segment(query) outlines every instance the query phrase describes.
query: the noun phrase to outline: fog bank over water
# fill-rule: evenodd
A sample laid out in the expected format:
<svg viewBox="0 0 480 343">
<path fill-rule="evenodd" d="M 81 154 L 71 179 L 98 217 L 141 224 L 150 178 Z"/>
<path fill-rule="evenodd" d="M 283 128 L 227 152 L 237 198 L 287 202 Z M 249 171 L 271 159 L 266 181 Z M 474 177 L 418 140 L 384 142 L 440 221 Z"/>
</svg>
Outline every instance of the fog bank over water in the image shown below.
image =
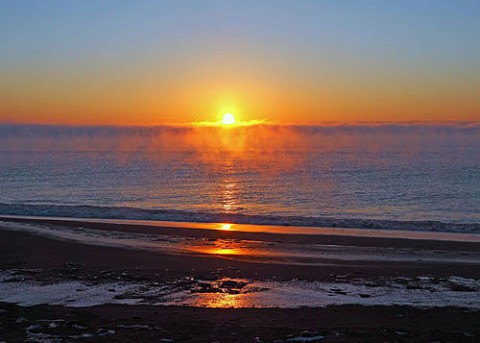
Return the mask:
<svg viewBox="0 0 480 343">
<path fill-rule="evenodd" d="M 415 148 L 425 146 L 480 146 L 480 122 L 450 122 L 448 123 L 391 123 L 312 125 L 283 125 L 263 124 L 248 126 L 229 127 L 219 126 L 59 126 L 10 124 L 0 124 L 0 149 L 4 151 L 27 151 L 44 150 L 65 151 L 94 150 L 107 151 L 186 151 L 235 152 L 249 150 L 263 150 L 314 149 L 342 147 L 363 148 L 376 150 L 391 147 Z"/>
</svg>

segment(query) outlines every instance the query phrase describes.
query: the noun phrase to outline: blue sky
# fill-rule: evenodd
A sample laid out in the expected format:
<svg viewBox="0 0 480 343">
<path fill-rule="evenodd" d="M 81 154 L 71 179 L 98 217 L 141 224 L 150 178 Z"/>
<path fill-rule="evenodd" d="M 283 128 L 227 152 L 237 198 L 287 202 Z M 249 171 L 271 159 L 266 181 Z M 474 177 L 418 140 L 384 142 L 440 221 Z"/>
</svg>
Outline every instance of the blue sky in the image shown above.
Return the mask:
<svg viewBox="0 0 480 343">
<path fill-rule="evenodd" d="M 338 99 L 343 91 L 348 96 L 370 87 L 372 92 L 361 97 L 373 101 L 375 91 L 392 88 L 391 93 L 406 97 L 406 89 L 417 84 L 427 88 L 451 81 L 452 93 L 459 94 L 457 103 L 465 103 L 471 110 L 467 119 L 477 116 L 478 103 L 472 102 L 474 88 L 480 85 L 476 78 L 480 76 L 480 1 L 457 0 L 373 1 L 208 1 L 4 1 L 0 3 L 0 71 L 8 76 L 0 84 L 0 89 L 13 94 L 8 106 L 0 109 L 4 117 L 8 111 L 22 117 L 38 108 L 40 112 L 45 110 L 35 99 L 46 98 L 51 108 L 56 103 L 48 98 L 62 93 L 62 77 L 76 78 L 72 72 L 91 76 L 90 84 L 96 76 L 101 84 L 103 79 L 116 78 L 119 83 L 138 83 L 153 70 L 159 73 L 158 87 L 185 88 L 192 79 L 212 86 L 212 76 L 231 86 L 241 73 L 244 85 L 261 84 L 263 88 L 272 87 L 274 93 L 283 94 L 282 84 L 292 84 L 294 88 L 304 87 L 309 98 L 292 95 L 292 105 L 301 108 L 310 119 L 322 114 L 322 106 L 314 106 L 314 92 L 332 92 L 331 99 Z M 42 76 L 50 90 L 48 94 L 37 94 L 34 85 Z M 27 110 L 14 108 L 13 98 L 32 104 Z M 181 113 L 188 111 L 175 104 L 157 104 Z M 333 100 L 332 105 L 323 110 L 343 113 Z M 426 92 L 420 102 L 431 101 L 435 96 Z M 365 104 L 362 113 L 375 112 L 373 106 Z M 59 109 L 70 110 L 70 105 L 58 102 Z M 438 90 L 438 98 L 443 97 L 447 90 Z M 100 101 L 92 94 L 92 104 Z M 432 110 L 432 120 L 438 117 Z"/>
</svg>

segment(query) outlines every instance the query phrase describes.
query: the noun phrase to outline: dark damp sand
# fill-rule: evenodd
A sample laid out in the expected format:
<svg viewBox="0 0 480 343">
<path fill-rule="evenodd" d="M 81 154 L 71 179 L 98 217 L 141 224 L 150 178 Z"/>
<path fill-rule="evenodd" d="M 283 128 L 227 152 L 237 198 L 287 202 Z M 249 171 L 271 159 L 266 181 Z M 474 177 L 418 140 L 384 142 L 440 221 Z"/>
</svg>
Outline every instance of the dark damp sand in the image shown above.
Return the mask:
<svg viewBox="0 0 480 343">
<path fill-rule="evenodd" d="M 480 312 L 454 308 L 420 309 L 411 307 L 389 306 L 364 307 L 353 305 L 332 306 L 325 308 L 273 309 L 214 309 L 186 307 L 107 305 L 78 309 L 55 306 L 39 306 L 24 308 L 9 304 L 0 304 L 0 340 L 22 342 L 25 338 L 25 329 L 31 325 L 45 325 L 37 320 L 62 318 L 68 321 L 56 329 L 42 328 L 40 332 L 54 331 L 69 338 L 78 333 L 74 325 L 87 327 L 83 332 L 96 333 L 94 340 L 122 342 L 154 342 L 169 338 L 176 341 L 229 342 L 254 342 L 257 336 L 263 341 L 285 340 L 299 336 L 325 336 L 324 342 L 365 342 L 406 341 L 477 342 L 480 338 Z M 419 261 L 407 263 L 368 261 L 320 266 L 256 263 L 210 256 L 188 255 L 170 255 L 165 253 L 96 246 L 55 240 L 27 233 L 2 230 L 0 222 L 0 269 L 15 269 L 43 268 L 46 280 L 50 274 L 63 275 L 67 280 L 73 272 L 79 279 L 90 280 L 106 270 L 119 274 L 126 271 L 131 279 L 160 282 L 186 276 L 203 279 L 229 277 L 234 278 L 290 280 L 294 278 L 306 280 L 335 281 L 338 274 L 347 278 L 359 276 L 374 281 L 390 276 L 420 276 L 447 277 L 453 275 L 480 279 L 480 264 L 430 263 Z M 155 228 L 166 234 L 216 238 L 225 236 L 246 239 L 310 242 L 356 246 L 387 246 L 397 249 L 404 248 L 480 252 L 480 243 L 357 237 L 324 235 L 320 236 L 286 235 L 163 228 Z M 123 230 L 135 232 L 150 232 L 151 228 L 128 225 L 121 226 L 110 224 L 86 223 L 82 226 L 105 230 Z M 78 226 L 78 221 L 63 222 L 61 226 Z M 109 334 L 107 330 L 114 330 L 115 334 Z"/>
</svg>

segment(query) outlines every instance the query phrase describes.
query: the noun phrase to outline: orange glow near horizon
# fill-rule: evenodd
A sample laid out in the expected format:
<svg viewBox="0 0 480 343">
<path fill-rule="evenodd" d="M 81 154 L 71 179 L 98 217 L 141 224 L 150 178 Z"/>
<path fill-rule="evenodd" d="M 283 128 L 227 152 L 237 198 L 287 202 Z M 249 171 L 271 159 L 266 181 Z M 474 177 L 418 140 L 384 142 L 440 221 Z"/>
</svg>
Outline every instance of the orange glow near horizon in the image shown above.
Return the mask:
<svg viewBox="0 0 480 343">
<path fill-rule="evenodd" d="M 352 85 L 344 85 L 346 89 L 333 87 L 310 87 L 295 84 L 286 79 L 274 83 L 280 85 L 290 85 L 290 87 L 278 86 L 274 89 L 265 81 L 256 76 L 246 81 L 247 75 L 231 75 L 230 91 L 222 91 L 219 84 L 206 77 L 189 86 L 178 80 L 169 84 L 169 89 L 152 76 L 145 76 L 145 80 L 131 80 L 127 83 L 111 84 L 104 80 L 83 80 L 86 76 L 72 74 L 73 83 L 69 83 L 62 77 L 52 77 L 48 87 L 37 87 L 35 78 L 24 75 L 22 83 L 17 82 L 18 74 L 7 75 L 0 84 L 10 91 L 0 95 L 0 122 L 78 125 L 132 125 L 145 126 L 167 124 L 190 124 L 210 126 L 219 125 L 226 127 L 247 126 L 270 122 L 282 124 L 319 124 L 331 122 L 353 123 L 358 122 L 387 122 L 473 120 L 480 120 L 480 109 L 477 95 L 467 90 L 460 92 L 435 91 L 436 85 L 423 84 L 422 92 L 407 94 L 387 88 L 379 89 L 370 85 L 358 89 Z M 234 114 L 235 124 L 226 124 L 222 118 L 227 113 Z"/>
<path fill-rule="evenodd" d="M 0 86 L 9 91 L 0 94 L 0 122 L 79 125 L 133 125 L 146 126 L 168 124 L 219 126 L 226 128 L 267 123 L 292 124 L 319 124 L 331 122 L 353 123 L 358 122 L 387 122 L 473 120 L 480 120 L 480 105 L 477 94 L 478 85 L 450 90 L 447 86 L 448 82 L 421 80 L 411 84 L 403 81 L 385 88 L 386 81 L 375 83 L 360 80 L 340 72 L 334 82 L 304 83 L 301 74 L 282 74 L 259 62 L 245 65 L 223 65 L 218 60 L 218 71 L 209 65 L 198 64 L 185 69 L 173 68 L 165 72 L 165 77 L 154 71 L 161 67 L 154 65 L 150 68 L 140 65 L 131 66 L 130 73 L 125 74 L 125 69 L 113 67 L 107 71 L 93 69 L 88 73 L 77 69 L 14 70 L 1 75 Z M 38 73 L 48 74 L 48 84 L 38 87 Z M 223 116 L 228 113 L 234 115 L 235 124 L 225 124 Z"/>
<path fill-rule="evenodd" d="M 152 76 L 144 75 L 145 79 L 126 79 L 123 83 L 113 84 L 109 81 L 81 75 L 71 75 L 72 82 L 66 77 L 52 76 L 48 85 L 44 87 L 37 87 L 35 76 L 23 75 L 21 83 L 16 80 L 23 74 L 7 75 L 0 85 L 9 90 L 0 96 L 0 122 L 82 125 L 144 125 L 206 123 L 221 123 L 225 113 L 235 114 L 235 125 L 220 124 L 226 127 L 258 124 L 265 121 L 283 124 L 316 124 L 330 122 L 380 122 L 480 120 L 480 105 L 476 91 L 465 89 L 440 88 L 444 83 L 429 84 L 426 80 L 414 85 L 398 83 L 398 88 L 366 83 L 362 85 L 358 80 L 345 80 L 339 84 L 325 85 L 298 84 L 298 80 L 276 80 L 273 87 L 254 69 L 250 73 L 230 75 L 226 90 L 222 90 L 221 81 L 201 75 L 195 83 L 188 84 L 188 71 L 179 79 L 162 81 Z"/>
<path fill-rule="evenodd" d="M 229 96 L 239 100 L 227 101 L 241 105 L 223 105 L 222 100 L 210 99 L 210 92 L 202 91 L 196 92 L 197 86 L 190 91 L 170 90 L 158 91 L 165 95 L 160 98 L 150 91 L 132 88 L 127 97 L 115 86 L 98 89 L 81 90 L 76 88 L 55 89 L 31 88 L 11 90 L 7 97 L 0 95 L 0 122 L 58 125 L 133 125 L 144 126 L 168 124 L 189 124 L 209 126 L 220 125 L 226 127 L 254 125 L 269 122 L 284 124 L 320 124 L 332 122 L 352 123 L 361 122 L 400 122 L 423 121 L 480 121 L 480 108 L 475 95 L 468 92 L 437 95 L 434 91 L 421 97 L 398 94 L 383 94 L 372 89 L 370 93 L 365 90 L 345 93 L 332 90 L 295 89 L 287 93 L 281 90 L 274 96 L 268 92 L 262 91 L 262 85 L 246 84 L 238 94 Z M 230 116 L 223 118 L 226 113 L 234 114 L 233 121 Z M 203 88 L 207 89 L 211 86 L 206 83 Z M 80 94 L 85 94 L 84 98 L 80 99 Z"/>
</svg>

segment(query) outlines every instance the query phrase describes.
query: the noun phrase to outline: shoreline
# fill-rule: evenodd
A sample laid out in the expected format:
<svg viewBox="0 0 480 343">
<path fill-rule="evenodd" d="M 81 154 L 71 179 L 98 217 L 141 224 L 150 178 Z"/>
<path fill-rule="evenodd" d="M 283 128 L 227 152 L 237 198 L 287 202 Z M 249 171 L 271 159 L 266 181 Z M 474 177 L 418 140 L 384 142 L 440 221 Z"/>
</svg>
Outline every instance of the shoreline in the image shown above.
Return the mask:
<svg viewBox="0 0 480 343">
<path fill-rule="evenodd" d="M 425 240 L 432 241 L 446 241 L 469 242 L 480 243 L 480 233 L 433 232 L 429 231 L 391 229 L 393 230 L 360 228 L 326 227 L 250 224 L 224 223 L 218 223 L 169 221 L 147 220 L 117 219 L 66 217 L 32 216 L 0 215 L 0 222 L 5 221 L 59 224 L 68 226 L 81 225 L 91 225 L 93 226 L 106 225 L 103 227 L 114 226 L 118 229 L 127 231 L 151 233 L 154 230 L 162 230 L 175 229 L 179 232 L 187 230 L 224 231 L 241 234 L 269 234 L 288 235 L 356 237 L 395 239 Z"/>
<path fill-rule="evenodd" d="M 394 231 L 399 230 L 410 231 L 464 233 L 480 234 L 480 219 L 473 215 L 464 221 L 427 217 L 421 219 L 374 216 L 356 217 L 348 216 L 344 217 L 340 216 L 334 217 L 322 215 L 306 215 L 282 214 L 276 215 L 214 212 L 189 210 L 155 209 L 121 206 L 76 205 L 42 204 L 19 204 L 0 203 L 0 214 L 11 216 L 37 216 L 44 217 L 49 216 L 57 218 L 99 218 L 106 220 L 115 220 L 119 219 L 152 222 L 159 221 L 205 223 L 231 223 L 251 225 L 310 228 L 341 228 Z"/>
<path fill-rule="evenodd" d="M 226 276 L 260 279 L 267 279 L 273 276 L 281 280 L 298 279 L 332 281 L 329 272 L 348 274 L 361 268 L 361 274 L 371 273 L 374 277 L 403 274 L 413 276 L 427 273 L 434 276 L 454 275 L 453 270 L 460 276 L 480 278 L 480 243 L 438 240 L 356 236 L 286 234 L 210 229 L 191 229 L 183 227 L 172 227 L 106 223 L 91 221 L 36 219 L 17 218 L 9 221 L 0 218 L 0 234 L 3 238 L 0 246 L 7 257 L 12 253 L 21 257 L 36 256 L 29 262 L 38 267 L 44 263 L 53 265 L 73 260 L 68 256 L 73 254 L 80 262 L 90 265 L 102 265 L 102 261 L 93 260 L 90 255 L 110 257 L 115 256 L 120 260 L 107 263 L 106 267 L 122 268 L 121 263 L 132 266 L 131 262 L 124 256 L 138 256 L 145 261 L 142 267 L 155 268 L 155 260 L 169 261 L 166 268 L 176 264 L 194 265 L 200 270 L 212 269 L 216 265 L 231 265 L 242 272 Z M 206 268 L 198 268 L 202 263 Z"/>
<path fill-rule="evenodd" d="M 255 341 L 255 336 L 267 341 L 278 340 L 284 342 L 294 338 L 333 342 L 429 341 L 442 337 L 455 341 L 475 341 L 479 336 L 480 300 L 475 296 L 480 290 L 480 243 L 474 242 L 319 234 L 283 234 L 279 233 L 139 225 L 89 221 L 15 218 L 8 221 L 0 219 L 0 318 L 4 316 L 9 339 L 26 340 L 32 333 L 29 327 L 36 324 L 37 333 L 67 340 L 88 333 L 92 338 L 115 342 L 156 339 L 165 339 L 210 342 L 215 340 L 231 342 Z M 66 324 L 73 317 L 80 329 L 75 329 Z M 59 330 L 50 328 L 51 320 L 65 320 L 57 323 Z M 26 318 L 24 323 L 15 322 L 21 317 Z M 419 326 L 418 319 L 425 321 Z"/>
</svg>

